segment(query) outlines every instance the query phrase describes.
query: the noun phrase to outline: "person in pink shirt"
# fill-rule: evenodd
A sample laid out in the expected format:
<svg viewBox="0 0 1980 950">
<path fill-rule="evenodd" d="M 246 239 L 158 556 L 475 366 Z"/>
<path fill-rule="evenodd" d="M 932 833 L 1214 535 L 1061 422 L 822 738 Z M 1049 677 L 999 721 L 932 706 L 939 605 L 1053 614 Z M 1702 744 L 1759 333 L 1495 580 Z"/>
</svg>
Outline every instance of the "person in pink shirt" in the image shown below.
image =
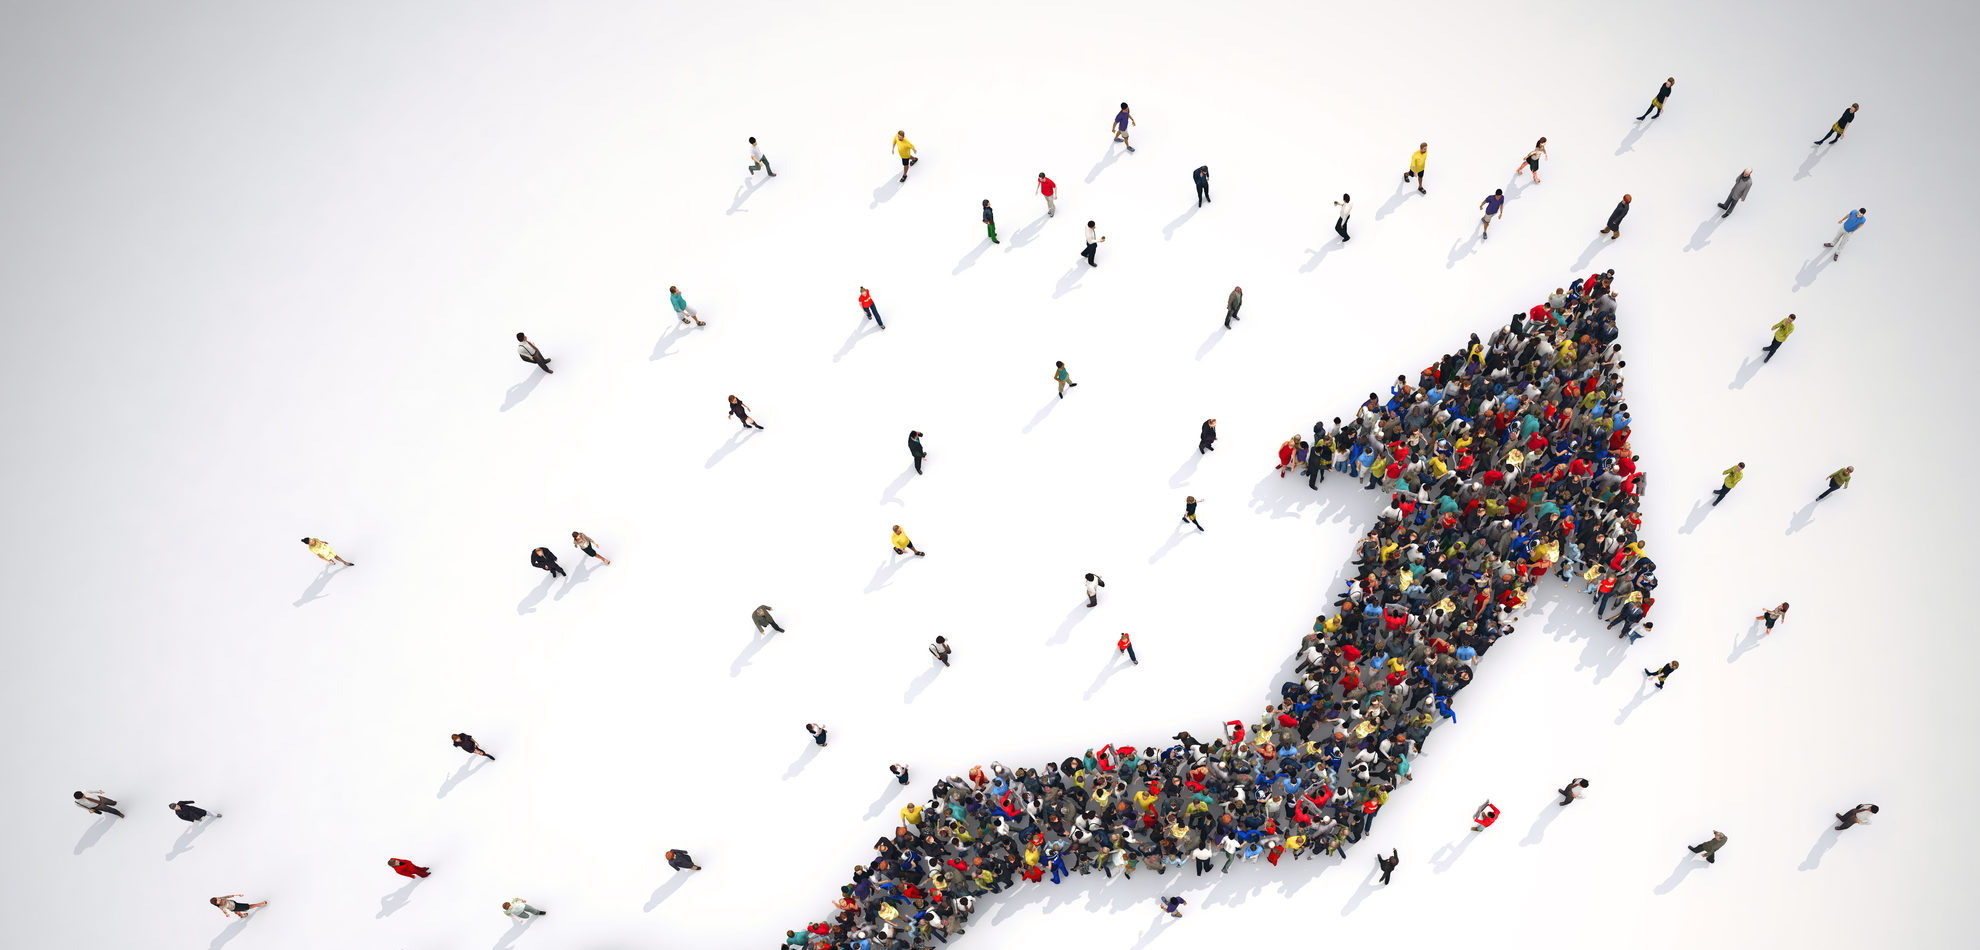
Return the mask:
<svg viewBox="0 0 1980 950">
<path fill-rule="evenodd" d="M 1056 184 L 1041 171 L 1037 176 L 1036 192 L 1043 196 L 1047 204 L 1048 212 L 1048 217 L 1054 216 L 1056 211 L 1055 197 L 1056 191 Z"/>
</svg>

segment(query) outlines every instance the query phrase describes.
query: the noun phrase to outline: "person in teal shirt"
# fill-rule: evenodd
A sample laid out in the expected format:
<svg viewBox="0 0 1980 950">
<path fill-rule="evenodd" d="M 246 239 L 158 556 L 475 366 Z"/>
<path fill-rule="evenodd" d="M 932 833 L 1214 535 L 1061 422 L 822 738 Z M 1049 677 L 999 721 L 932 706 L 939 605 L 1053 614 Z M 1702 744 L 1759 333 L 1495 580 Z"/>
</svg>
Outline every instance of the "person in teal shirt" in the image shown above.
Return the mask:
<svg viewBox="0 0 1980 950">
<path fill-rule="evenodd" d="M 684 325 L 691 320 L 696 326 L 706 326 L 705 322 L 701 321 L 696 312 L 685 301 L 677 286 L 669 286 L 671 304 Z"/>
</svg>

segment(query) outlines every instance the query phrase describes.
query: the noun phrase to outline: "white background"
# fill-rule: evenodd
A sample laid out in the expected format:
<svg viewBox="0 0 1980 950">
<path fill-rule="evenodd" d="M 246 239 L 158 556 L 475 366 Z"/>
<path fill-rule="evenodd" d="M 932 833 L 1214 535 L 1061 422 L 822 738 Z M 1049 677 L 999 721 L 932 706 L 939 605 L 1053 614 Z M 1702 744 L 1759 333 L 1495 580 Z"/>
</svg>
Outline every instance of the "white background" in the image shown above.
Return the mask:
<svg viewBox="0 0 1980 950">
<path fill-rule="evenodd" d="M 198 3 L 14 5 L 0 34 L 0 313 L 6 317 L 6 673 L 9 942 L 22 947 L 764 947 L 816 917 L 908 796 L 976 762 L 1031 763 L 1257 714 L 1332 586 L 1374 498 L 1341 480 L 1317 493 L 1271 474 L 1277 445 L 1593 269 L 1616 268 L 1650 551 L 1662 568 L 1656 634 L 1624 655 L 1577 598 L 1554 592 L 1489 658 L 1406 787 L 1350 861 L 1028 889 L 986 904 L 964 946 L 1174 947 L 1309 935 L 1354 941 L 1461 935 L 1491 944 L 1954 945 L 1974 831 L 1966 690 L 1970 443 L 1961 383 L 1970 350 L 1972 9 L 1932 4 L 1004 4 Z M 1481 242 L 1474 209 L 1541 134 L 1553 156 Z M 547 544 L 579 569 L 568 532 L 585 529 L 615 561 L 545 587 L 526 553 Z M 72 789 L 105 787 L 133 816 L 106 829 L 67 804 Z M 205 898 L 237 891 L 273 904 L 246 926 L 224 923 Z M 186 796 L 227 814 L 189 839 L 163 805 Z M 1840 263 L 1819 249 L 1852 206 L 1871 215 Z M 1430 140 L 1429 197 L 1396 190 L 1410 150 Z M 320 535 L 360 566 L 325 576 L 296 539 Z M 1828 815 L 1863 800 L 1884 806 L 1874 825 L 1832 836 Z M 1749 477 L 1718 510 L 1700 509 L 1723 467 L 1747 460 Z M 462 729 L 502 758 L 468 773 L 446 736 Z M 1792 310 L 1801 332 L 1756 373 L 1768 325 Z M 1808 146 L 1851 100 L 1864 108 L 1840 147 Z M 769 428 L 741 440 L 721 411 L 737 393 Z M 1136 155 L 1108 148 L 1119 100 L 1134 104 Z M 1757 184 L 1730 220 L 1711 207 L 1748 164 Z M 1352 244 L 1331 243 L 1332 197 L 1355 193 Z M 885 535 L 898 521 L 930 556 L 892 565 Z M 519 328 L 557 360 L 545 378 L 513 356 Z M 676 283 L 710 326 L 682 333 L 666 308 Z M 887 141 L 900 128 L 924 156 L 904 186 Z M 1857 464 L 1856 487 L 1806 508 L 1828 471 Z M 1636 198 L 1620 242 L 1594 233 L 1623 191 Z M 552 912 L 524 931 L 498 915 L 517 894 Z M 1679 82 L 1663 119 L 1630 121 L 1668 74 Z M 1577 774 L 1594 782 L 1587 802 L 1557 810 L 1550 790 Z M 789 633 L 753 641 L 748 611 L 770 603 Z M 1732 840 L 1712 868 L 1683 851 L 1718 828 Z M 758 135 L 781 177 L 747 177 L 747 135 Z M 1109 236 L 1092 271 L 1076 258 L 1086 218 Z M 1184 493 L 1201 495 L 1205 534 L 1175 532 Z M 1764 643 L 1750 617 L 1782 599 L 1796 606 Z M 859 285 L 872 287 L 889 330 L 861 329 Z M 955 642 L 956 667 L 934 669 L 922 647 L 938 632 Z M 1464 819 L 1488 795 L 1506 817 L 1475 837 Z M 1664 692 L 1642 689 L 1640 667 L 1684 662 Z M 1208 164 L 1215 203 L 1194 211 L 1189 170 Z M 909 476 L 907 430 L 924 430 L 929 474 Z M 1371 888 L 1374 853 L 1402 854 L 1394 885 Z M 1061 184 L 1060 219 L 1031 193 L 1038 170 Z M 1190 898 L 1185 920 L 1157 917 L 1158 886 Z M 387 856 L 438 869 L 408 893 Z M 708 870 L 676 877 L 659 856 L 686 847 Z M 1232 284 L 1248 292 L 1237 330 L 1218 326 Z M 1219 452 L 1195 456 L 1197 425 L 1220 419 Z M 1003 245 L 982 243 L 982 198 L 998 208 Z M 1056 358 L 1082 383 L 1060 403 L 1049 379 Z M 1083 608 L 1082 572 L 1109 579 L 1101 607 Z M 1114 663 L 1118 631 L 1134 631 L 1142 665 Z M 834 743 L 814 757 L 804 722 L 830 725 Z M 913 763 L 913 790 L 890 785 L 891 761 Z"/>
</svg>

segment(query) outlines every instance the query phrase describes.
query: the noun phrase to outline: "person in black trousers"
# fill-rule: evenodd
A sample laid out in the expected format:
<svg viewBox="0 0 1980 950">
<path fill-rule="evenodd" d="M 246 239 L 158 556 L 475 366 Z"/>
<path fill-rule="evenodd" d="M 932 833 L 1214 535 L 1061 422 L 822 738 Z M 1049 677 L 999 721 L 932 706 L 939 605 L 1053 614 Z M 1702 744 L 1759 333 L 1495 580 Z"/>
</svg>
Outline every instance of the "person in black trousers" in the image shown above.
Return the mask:
<svg viewBox="0 0 1980 950">
<path fill-rule="evenodd" d="M 822 747 L 827 745 L 827 737 L 828 733 L 827 729 L 820 724 L 815 723 L 811 723 L 806 725 L 806 731 L 812 735 L 814 743 Z"/>
<path fill-rule="evenodd" d="M 465 733 L 451 735 L 452 744 L 465 752 L 486 757 L 492 761 L 496 758 L 480 746 L 472 735 Z"/>
<path fill-rule="evenodd" d="M 1234 286 L 1233 291 L 1227 296 L 1227 312 L 1224 322 L 1224 327 L 1228 329 L 1234 320 L 1242 319 L 1239 315 L 1243 300 L 1242 286 Z"/>
<path fill-rule="evenodd" d="M 890 765 L 889 771 L 895 775 L 899 785 L 906 785 L 910 783 L 909 766 L 905 764 L 897 764 Z"/>
<path fill-rule="evenodd" d="M 1347 231 L 1347 224 L 1353 208 L 1350 195 L 1344 193 L 1341 200 L 1334 203 L 1338 209 L 1335 231 L 1344 244 L 1351 239 Z"/>
<path fill-rule="evenodd" d="M 1201 166 L 1193 172 L 1193 176 L 1199 209 L 1205 201 L 1211 201 L 1209 191 L 1209 170 L 1207 166 Z"/>
<path fill-rule="evenodd" d="M 1181 521 L 1194 525 L 1200 532 L 1205 530 L 1197 519 L 1197 507 L 1200 501 L 1194 496 L 1186 496 L 1185 513 Z"/>
<path fill-rule="evenodd" d="M 101 815 L 106 814 L 121 818 L 126 816 L 115 807 L 117 801 L 104 795 L 103 790 L 93 790 L 89 792 L 75 791 L 73 795 L 74 804 L 92 814 Z"/>
<path fill-rule="evenodd" d="M 665 851 L 665 857 L 670 867 L 679 870 L 702 870 L 701 866 L 696 863 L 687 851 L 676 849 Z"/>
<path fill-rule="evenodd" d="M 1309 488 L 1317 490 L 1318 482 L 1324 480 L 1327 469 L 1332 460 L 1332 452 L 1324 440 L 1310 445 L 1305 473 L 1309 481 Z"/>
<path fill-rule="evenodd" d="M 1214 443 L 1218 438 L 1215 430 L 1216 420 L 1212 418 L 1205 421 L 1201 427 L 1199 437 L 1199 454 L 1214 450 Z"/>
<path fill-rule="evenodd" d="M 192 800 L 183 800 L 167 805 L 181 820 L 191 823 L 195 823 L 210 817 L 216 819 L 223 817 L 220 813 L 208 811 L 195 805 Z"/>
<path fill-rule="evenodd" d="M 1378 855 L 1378 866 L 1381 870 L 1381 877 L 1379 883 L 1385 886 L 1389 884 L 1392 872 L 1399 864 L 1399 856 L 1397 850 L 1392 848 L 1391 856 L 1385 857 Z"/>
<path fill-rule="evenodd" d="M 1572 803 L 1581 796 L 1581 791 L 1589 786 L 1589 782 L 1584 778 L 1578 778 L 1572 780 L 1558 792 L 1563 798 L 1557 805 L 1564 807 Z"/>
<path fill-rule="evenodd" d="M 922 474 L 922 464 L 927 454 L 922 447 L 920 440 L 922 433 L 917 430 L 911 430 L 907 444 L 913 460 L 913 464 L 916 474 Z"/>
<path fill-rule="evenodd" d="M 1105 241 L 1105 237 L 1097 235 L 1096 225 L 1094 221 L 1090 220 L 1086 224 L 1084 250 L 1080 253 L 1088 262 L 1090 266 L 1097 267 L 1097 244 Z"/>
<path fill-rule="evenodd" d="M 749 408 L 733 395 L 729 395 L 727 399 L 728 405 L 728 414 L 732 415 L 739 420 L 744 428 L 754 428 L 760 430 L 765 429 L 749 415 Z"/>
<path fill-rule="evenodd" d="M 1637 117 L 1636 121 L 1641 121 L 1654 110 L 1657 117 L 1661 117 L 1663 107 L 1666 100 L 1671 93 L 1675 82 L 1674 76 L 1666 80 L 1655 95 L 1649 107 L 1646 108 L 1645 112 Z"/>
<path fill-rule="evenodd" d="M 1598 233 L 1610 234 L 1612 240 L 1620 238 L 1620 223 L 1627 214 L 1633 197 L 1626 193 L 1610 215 L 1605 226 Z"/>
<path fill-rule="evenodd" d="M 1877 814 L 1880 810 L 1876 804 L 1860 804 L 1845 813 L 1839 813 L 1835 816 L 1839 823 L 1834 830 L 1839 831 L 1845 830 L 1855 825 L 1869 822 L 1868 818 L 1863 817 L 1864 813 Z"/>
<path fill-rule="evenodd" d="M 532 342 L 528 340 L 523 332 L 517 332 L 516 337 L 519 355 L 522 361 L 534 364 L 547 373 L 555 373 L 549 366 L 551 359 L 544 355 L 540 349 Z"/>
<path fill-rule="evenodd" d="M 1643 670 L 1645 677 L 1656 677 L 1656 688 L 1662 689 L 1669 676 L 1679 668 L 1679 661 L 1670 661 L 1655 671 Z"/>
<path fill-rule="evenodd" d="M 561 567 L 555 554 L 543 547 L 538 547 L 531 552 L 530 561 L 532 566 L 549 572 L 552 577 L 565 576 L 566 572 Z"/>
<path fill-rule="evenodd" d="M 1858 110 L 1859 104 L 1853 103 L 1841 115 L 1824 136 L 1813 143 L 1818 146 L 1827 143 L 1831 139 L 1831 135 L 1838 144 L 1846 132 L 1846 128 L 1853 120 L 1855 114 Z"/>
</svg>

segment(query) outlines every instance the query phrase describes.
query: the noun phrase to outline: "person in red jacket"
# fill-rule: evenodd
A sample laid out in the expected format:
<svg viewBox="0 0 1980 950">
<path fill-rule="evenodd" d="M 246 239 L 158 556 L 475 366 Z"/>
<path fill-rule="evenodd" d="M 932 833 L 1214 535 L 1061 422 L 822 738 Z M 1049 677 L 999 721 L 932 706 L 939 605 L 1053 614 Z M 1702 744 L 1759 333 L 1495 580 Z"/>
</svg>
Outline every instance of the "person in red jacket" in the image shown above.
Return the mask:
<svg viewBox="0 0 1980 950">
<path fill-rule="evenodd" d="M 397 874 L 409 878 L 426 878 L 430 873 L 430 868 L 421 867 L 405 859 L 392 858 L 388 860 L 388 864 Z"/>
<path fill-rule="evenodd" d="M 1479 832 L 1495 823 L 1500 814 L 1500 809 L 1487 800 L 1474 814 L 1475 825 L 1471 830 L 1475 832 Z"/>
<path fill-rule="evenodd" d="M 885 326 L 874 302 L 869 290 L 862 286 L 859 295 L 859 302 L 863 310 L 865 317 L 869 317 L 874 320 L 880 329 L 884 330 Z"/>
</svg>

